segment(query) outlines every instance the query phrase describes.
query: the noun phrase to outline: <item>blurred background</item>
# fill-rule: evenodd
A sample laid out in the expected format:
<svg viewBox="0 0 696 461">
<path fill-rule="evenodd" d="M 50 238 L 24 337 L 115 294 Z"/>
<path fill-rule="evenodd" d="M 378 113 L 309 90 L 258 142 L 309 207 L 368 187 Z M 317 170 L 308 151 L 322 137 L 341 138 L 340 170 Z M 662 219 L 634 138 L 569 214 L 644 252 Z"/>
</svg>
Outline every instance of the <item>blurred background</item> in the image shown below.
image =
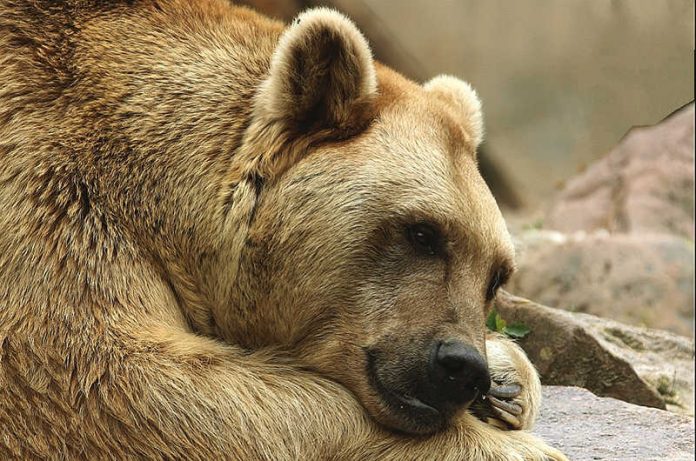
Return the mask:
<svg viewBox="0 0 696 461">
<path fill-rule="evenodd" d="M 288 20 L 304 8 L 321 5 L 334 7 L 351 17 L 368 38 L 378 59 L 416 81 L 423 82 L 440 73 L 452 74 L 470 82 L 479 93 L 484 105 L 487 134 L 483 150 L 487 175 L 502 206 L 523 211 L 537 211 L 563 182 L 611 149 L 632 126 L 655 124 L 694 98 L 694 0 L 558 0 L 440 0 L 436 2 L 425 0 L 249 0 L 244 2 L 271 16 Z"/>
<path fill-rule="evenodd" d="M 420 83 L 445 72 L 469 81 L 482 98 L 487 135 L 479 153 L 481 171 L 497 199 L 518 244 L 518 272 L 509 285 L 510 291 L 550 306 L 607 317 L 635 325 L 663 329 L 694 338 L 694 0 L 438 0 L 247 0 L 242 2 L 265 14 L 287 21 L 307 7 L 330 6 L 352 18 L 370 41 L 376 58 Z"/>
</svg>

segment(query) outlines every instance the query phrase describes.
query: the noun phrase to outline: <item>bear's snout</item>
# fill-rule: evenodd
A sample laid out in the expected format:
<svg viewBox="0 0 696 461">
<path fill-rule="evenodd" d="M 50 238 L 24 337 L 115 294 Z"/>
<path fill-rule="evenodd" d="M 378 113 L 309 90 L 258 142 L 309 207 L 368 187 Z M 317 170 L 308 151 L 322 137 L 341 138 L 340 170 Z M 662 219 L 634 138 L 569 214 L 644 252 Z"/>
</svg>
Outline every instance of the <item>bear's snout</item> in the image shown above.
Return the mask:
<svg viewBox="0 0 696 461">
<path fill-rule="evenodd" d="M 418 342 L 410 342 L 411 347 L 388 349 L 372 348 L 367 350 L 368 372 L 372 386 L 380 395 L 383 405 L 389 409 L 389 415 L 382 421 L 393 428 L 410 433 L 431 433 L 443 428 L 454 414 L 468 405 L 478 397 L 487 393 L 491 385 L 490 377 L 486 361 L 476 348 L 460 340 L 452 338 L 446 340 L 420 341 L 420 347 L 414 347 Z"/>
<path fill-rule="evenodd" d="M 462 404 L 470 402 L 480 395 L 485 395 L 490 388 L 491 383 L 487 365 L 480 353 L 473 347 L 457 339 L 438 342 L 432 346 L 429 363 L 429 375 L 433 390 L 437 396 L 437 400 L 452 404 Z"/>
</svg>

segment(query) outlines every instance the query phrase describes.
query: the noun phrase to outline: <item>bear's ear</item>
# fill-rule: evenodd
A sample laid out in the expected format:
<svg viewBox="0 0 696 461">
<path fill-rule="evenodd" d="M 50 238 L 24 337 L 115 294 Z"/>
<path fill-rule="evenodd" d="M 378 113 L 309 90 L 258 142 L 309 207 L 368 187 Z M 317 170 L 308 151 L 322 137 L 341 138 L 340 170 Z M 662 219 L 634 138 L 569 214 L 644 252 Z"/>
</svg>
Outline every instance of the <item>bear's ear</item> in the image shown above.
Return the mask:
<svg viewBox="0 0 696 461">
<path fill-rule="evenodd" d="M 294 123 L 298 129 L 306 130 L 328 128 L 344 129 L 355 123 L 353 119 L 356 106 L 367 102 L 376 92 L 376 75 L 371 52 L 366 40 L 351 21 L 338 12 L 325 8 L 317 8 L 305 12 L 298 16 L 281 37 L 271 60 L 269 77 L 264 85 L 261 103 L 272 117 Z"/>
<path fill-rule="evenodd" d="M 366 40 L 351 21 L 338 12 L 325 8 L 316 8 L 302 13 L 283 33 L 272 56 L 268 76 L 259 89 L 255 97 L 252 124 L 274 139 L 265 139 L 274 146 L 269 150 L 277 150 L 280 146 L 285 152 L 264 153 L 265 159 L 260 159 L 267 169 L 283 169 L 303 155 L 294 148 L 298 143 L 307 145 L 322 140 L 343 139 L 355 134 L 367 125 L 372 116 L 374 98 L 377 92 L 377 81 L 372 55 Z M 274 163 L 280 163 L 282 168 L 272 168 Z M 288 143 L 293 144 L 290 149 L 296 152 L 288 152 Z"/>
<path fill-rule="evenodd" d="M 475 148 L 479 146 L 483 138 L 484 133 L 481 103 L 474 89 L 467 83 L 455 77 L 445 75 L 441 75 L 436 77 L 424 84 L 424 89 L 439 99 L 453 107 L 461 116 L 461 120 L 467 132 L 471 138 Z"/>
</svg>

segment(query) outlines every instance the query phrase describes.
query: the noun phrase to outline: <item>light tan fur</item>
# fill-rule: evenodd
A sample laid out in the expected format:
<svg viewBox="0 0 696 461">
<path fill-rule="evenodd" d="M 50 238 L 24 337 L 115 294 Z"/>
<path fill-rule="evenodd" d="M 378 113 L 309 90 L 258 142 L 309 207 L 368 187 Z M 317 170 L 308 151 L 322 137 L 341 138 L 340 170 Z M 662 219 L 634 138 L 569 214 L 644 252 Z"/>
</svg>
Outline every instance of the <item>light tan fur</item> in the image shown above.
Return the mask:
<svg viewBox="0 0 696 461">
<path fill-rule="evenodd" d="M 541 401 L 541 385 L 539 377 L 535 369 L 521 348 L 513 342 L 505 339 L 500 334 L 493 334 L 487 340 L 486 344 L 488 363 L 491 373 L 492 380 L 499 385 L 506 385 L 523 384 L 521 393 L 509 401 L 519 405 L 522 411 L 519 415 L 513 414 L 503 411 L 496 412 L 492 418 L 487 419 L 489 423 L 502 428 L 512 427 L 517 430 L 531 430 L 539 413 Z"/>
<path fill-rule="evenodd" d="M 479 419 L 464 407 L 441 427 L 422 427 L 387 406 L 366 375 L 366 349 L 376 348 L 389 359 L 379 372 L 401 386 L 409 383 L 387 364 L 412 360 L 413 344 L 448 337 L 462 338 L 488 356 L 494 381 L 522 383 L 524 391 L 517 400 L 527 411 L 518 428 L 529 428 L 538 407 L 538 378 L 518 348 L 500 337 L 485 339 L 483 320 L 491 301 L 484 298 L 493 268 L 512 265 L 512 246 L 501 216 L 476 167 L 475 150 L 483 134 L 478 100 L 467 85 L 448 76 L 422 87 L 373 62 L 366 41 L 349 20 L 327 9 L 308 11 L 287 27 L 221 0 L 108 2 L 0 0 L 0 361 L 0 459 L 150 459 L 523 460 L 566 459 L 526 431 L 504 431 Z M 415 257 L 399 231 L 414 220 L 438 223 L 446 237 L 447 259 Z"/>
<path fill-rule="evenodd" d="M 441 75 L 432 79 L 428 82 L 424 84 L 424 89 L 438 98 L 455 107 L 461 114 L 458 118 L 465 126 L 466 131 L 471 135 L 473 144 L 477 147 L 482 141 L 484 136 L 484 131 L 481 102 L 475 90 L 467 83 L 455 77 L 447 75 Z"/>
</svg>

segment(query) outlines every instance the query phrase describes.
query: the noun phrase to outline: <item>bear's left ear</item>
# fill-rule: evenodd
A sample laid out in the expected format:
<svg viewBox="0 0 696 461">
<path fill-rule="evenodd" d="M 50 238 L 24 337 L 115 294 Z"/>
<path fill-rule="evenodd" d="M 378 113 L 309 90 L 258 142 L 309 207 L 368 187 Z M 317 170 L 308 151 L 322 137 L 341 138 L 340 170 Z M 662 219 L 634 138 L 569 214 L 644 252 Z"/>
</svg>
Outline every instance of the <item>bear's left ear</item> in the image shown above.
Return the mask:
<svg viewBox="0 0 696 461">
<path fill-rule="evenodd" d="M 365 104 L 376 92 L 377 83 L 371 51 L 365 39 L 352 22 L 340 13 L 326 8 L 317 8 L 305 12 L 298 16 L 281 37 L 272 58 L 268 80 L 264 84 L 259 103 L 264 106 L 268 116 L 294 124 L 296 129 L 305 130 L 328 128 L 344 129 L 353 124 L 356 105 Z"/>
<path fill-rule="evenodd" d="M 466 82 L 455 77 L 445 75 L 441 75 L 436 77 L 424 84 L 424 89 L 456 110 L 461 116 L 460 120 L 471 138 L 475 148 L 479 147 L 484 135 L 483 118 L 480 99 L 474 89 Z"/>
<path fill-rule="evenodd" d="M 282 35 L 272 56 L 268 76 L 259 89 L 256 96 L 252 124 L 264 132 L 263 136 L 280 139 L 265 139 L 275 146 L 265 153 L 266 158 L 261 160 L 265 170 L 282 170 L 297 160 L 302 154 L 301 144 L 307 145 L 324 140 L 347 138 L 364 128 L 372 117 L 372 103 L 377 91 L 377 83 L 372 55 L 366 40 L 351 21 L 338 12 L 325 8 L 317 8 L 305 12 L 298 16 Z"/>
</svg>

